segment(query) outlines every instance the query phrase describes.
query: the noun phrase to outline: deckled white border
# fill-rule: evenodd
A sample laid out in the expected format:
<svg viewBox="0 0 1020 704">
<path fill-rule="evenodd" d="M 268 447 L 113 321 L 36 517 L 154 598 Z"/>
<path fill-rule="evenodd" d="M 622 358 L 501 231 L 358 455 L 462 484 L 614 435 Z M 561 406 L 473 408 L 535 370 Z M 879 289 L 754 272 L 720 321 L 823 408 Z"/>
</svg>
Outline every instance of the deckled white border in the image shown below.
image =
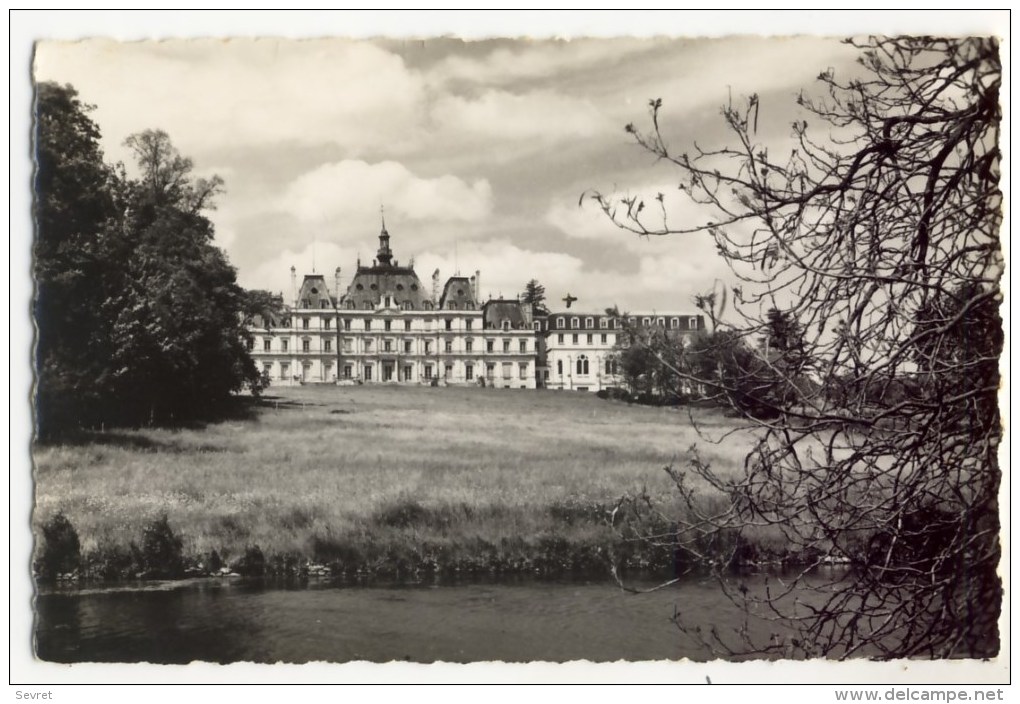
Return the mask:
<svg viewBox="0 0 1020 704">
<path fill-rule="evenodd" d="M 281 683 L 304 684 L 429 682 L 434 683 L 704 683 L 767 682 L 777 684 L 866 682 L 892 684 L 927 683 L 1000 683 L 1009 681 L 1009 600 L 1004 605 L 1002 655 L 994 662 L 830 663 L 616 663 L 425 665 L 406 664 L 211 665 L 165 666 L 131 665 L 55 665 L 34 661 L 30 648 L 32 587 L 27 575 L 31 538 L 28 528 L 32 500 L 28 446 L 31 430 L 29 398 L 31 384 L 30 251 L 32 227 L 29 215 L 31 163 L 29 146 L 32 42 L 37 39 L 69 39 L 98 36 L 127 40 L 197 36 L 459 36 L 463 37 L 710 36 L 733 34 L 819 34 L 840 36 L 883 33 L 994 34 L 1003 39 L 1003 153 L 1009 156 L 1009 16 L 1007 11 L 804 11 L 482 12 L 386 10 L 355 12 L 162 11 L 158 12 L 16 11 L 10 15 L 11 127 L 10 156 L 11 196 L 10 264 L 10 537 L 10 682 L 50 685 L 56 699 L 114 701 L 161 700 L 194 695 L 176 688 L 68 688 L 58 683 Z M 753 689 L 756 701 L 835 701 L 831 687 Z M 1003 573 L 1008 594 L 1009 472 L 1008 433 L 1003 447 Z M 216 688 L 205 695 L 230 699 L 287 696 L 274 688 L 239 691 Z M 1006 361 L 1009 357 L 1009 270 L 1007 266 L 1005 289 Z M 584 695 L 594 699 L 619 700 L 620 690 L 603 688 Z M 463 689 L 443 694 L 444 700 L 494 696 Z M 338 693 L 313 688 L 293 692 L 299 696 L 335 698 Z M 1002 406 L 1008 427 L 1008 362 L 1004 361 L 1007 374 Z M 1009 200 L 1009 177 L 1007 161 L 1001 188 Z M 1008 260 L 1009 208 L 1002 238 Z M 22 691 L 45 691 L 47 686 L 19 686 Z M 659 697 L 647 690 L 638 696 Z"/>
</svg>

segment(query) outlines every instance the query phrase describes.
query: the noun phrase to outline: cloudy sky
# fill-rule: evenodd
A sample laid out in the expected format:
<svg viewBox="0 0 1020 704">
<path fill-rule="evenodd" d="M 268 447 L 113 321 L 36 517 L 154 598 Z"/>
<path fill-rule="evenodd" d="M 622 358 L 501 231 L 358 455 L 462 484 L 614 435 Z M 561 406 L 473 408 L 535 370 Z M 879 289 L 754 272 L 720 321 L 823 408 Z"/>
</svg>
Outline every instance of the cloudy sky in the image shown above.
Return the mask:
<svg viewBox="0 0 1020 704">
<path fill-rule="evenodd" d="M 728 100 L 756 92 L 761 98 L 761 138 L 782 143 L 797 112 L 795 98 L 800 89 L 813 90 L 820 71 L 853 72 L 856 52 L 833 39 L 800 36 L 796 38 L 503 40 L 411 39 L 343 40 L 214 39 L 124 43 L 107 40 L 39 43 L 35 53 L 34 78 L 73 84 L 86 102 L 94 104 L 108 161 L 131 162 L 123 140 L 140 129 L 163 128 L 200 175 L 218 173 L 227 183 L 214 214 L 218 243 L 226 250 L 244 287 L 289 291 L 289 267 L 330 273 L 340 265 L 346 286 L 358 257 L 367 264 L 375 254 L 382 205 L 397 260 L 413 260 L 423 281 L 438 267 L 445 276 L 482 270 L 483 294 L 515 295 L 531 277 L 543 282 L 554 308 L 568 291 L 589 311 L 616 304 L 627 310 L 690 310 L 692 294 L 709 288 L 727 271 L 705 235 L 642 240 L 616 229 L 591 205 L 578 206 L 585 190 L 634 194 L 676 191 L 675 174 L 636 147 L 623 128 L 628 122 L 645 123 L 648 99 L 663 98 L 665 130 L 672 146 L 721 144 L 725 137 L 718 110 Z"/>
</svg>

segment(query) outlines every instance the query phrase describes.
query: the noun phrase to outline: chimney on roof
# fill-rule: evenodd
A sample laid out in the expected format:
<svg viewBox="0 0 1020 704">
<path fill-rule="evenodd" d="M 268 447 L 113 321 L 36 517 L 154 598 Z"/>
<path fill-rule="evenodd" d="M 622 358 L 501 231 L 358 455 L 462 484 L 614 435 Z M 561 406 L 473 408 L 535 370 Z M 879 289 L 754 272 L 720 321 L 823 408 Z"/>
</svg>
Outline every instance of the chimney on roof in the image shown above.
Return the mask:
<svg viewBox="0 0 1020 704">
<path fill-rule="evenodd" d="M 292 303 L 296 308 L 297 304 L 297 288 L 296 271 L 296 267 L 292 265 L 290 270 L 291 274 L 291 279 L 292 295 L 291 297 Z"/>
<path fill-rule="evenodd" d="M 481 304 L 481 285 L 480 270 L 476 270 L 474 280 L 475 284 L 475 300 L 476 304 Z"/>
<path fill-rule="evenodd" d="M 338 304 L 340 299 L 341 293 L 341 267 L 337 266 L 335 270 L 335 294 Z"/>
</svg>

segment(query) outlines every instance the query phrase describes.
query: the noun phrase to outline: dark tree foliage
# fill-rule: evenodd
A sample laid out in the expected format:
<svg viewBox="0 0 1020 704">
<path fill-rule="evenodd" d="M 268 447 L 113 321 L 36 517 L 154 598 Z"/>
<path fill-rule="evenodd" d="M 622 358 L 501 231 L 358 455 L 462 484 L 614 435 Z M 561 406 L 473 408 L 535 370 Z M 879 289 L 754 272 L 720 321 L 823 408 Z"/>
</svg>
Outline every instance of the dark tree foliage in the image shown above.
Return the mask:
<svg viewBox="0 0 1020 704">
<path fill-rule="evenodd" d="M 734 360 L 738 375 L 753 382 L 761 365 L 785 385 L 780 395 L 766 385 L 755 400 L 776 406 L 774 417 L 763 419 L 746 405 L 731 402 L 758 439 L 741 467 L 713 468 L 694 452 L 686 469 L 667 468 L 687 509 L 667 533 L 644 537 L 682 548 L 712 532 L 736 533 L 741 540 L 768 533 L 809 566 L 803 575 L 772 583 L 767 591 L 738 589 L 724 569 L 717 572 L 721 587 L 751 614 L 780 621 L 795 635 L 756 642 L 747 631 L 701 634 L 723 653 L 772 653 L 804 657 L 918 657 L 986 656 L 997 652 L 1001 588 L 996 572 L 1000 554 L 998 509 L 1000 421 L 997 402 L 1002 336 L 999 317 L 1001 195 L 999 189 L 1000 64 L 997 43 L 992 39 L 915 37 L 851 40 L 860 51 L 860 69 L 847 79 L 828 71 L 819 76 L 820 96 L 799 98 L 804 117 L 792 124 L 793 147 L 780 150 L 761 141 L 756 129 L 769 118 L 756 95 L 722 113 L 733 138 L 728 146 L 673 149 L 660 130 L 662 100 L 652 100 L 650 128 L 626 127 L 642 148 L 678 169 L 678 196 L 706 213 L 705 220 L 678 225 L 666 218 L 671 201 L 659 193 L 650 209 L 641 197 L 592 196 L 615 223 L 639 236 L 711 236 L 739 284 L 731 288 L 734 317 L 718 324 L 744 339 L 764 338 L 769 344 L 745 346 L 755 364 Z M 833 563 L 849 566 L 831 580 L 805 578 L 809 570 Z M 712 385 L 712 367 L 682 371 L 694 382 Z M 710 556 L 716 566 L 731 562 L 732 554 Z M 635 505 L 632 521 L 648 515 Z"/>
<path fill-rule="evenodd" d="M 37 429 L 43 440 L 75 429 L 109 423 L 130 424 L 186 420 L 215 409 L 246 385 L 257 390 L 260 379 L 245 346 L 244 292 L 236 285 L 236 272 L 213 242 L 213 225 L 201 214 L 223 183 L 217 178 L 192 180 L 191 161 L 178 155 L 165 133 L 148 131 L 127 139 L 138 159 L 141 175 L 136 181 L 105 165 L 98 145 L 99 131 L 72 87 L 45 83 L 38 85 L 36 139 L 38 163 L 34 214 L 38 231 L 35 250 L 37 349 Z"/>
<path fill-rule="evenodd" d="M 527 282 L 525 289 L 521 296 L 522 302 L 531 303 L 536 313 L 548 313 L 548 309 L 545 303 L 546 298 L 545 289 L 537 280 L 533 279 Z"/>
<path fill-rule="evenodd" d="M 36 573 L 41 579 L 51 580 L 63 574 L 72 573 L 79 568 L 81 561 L 81 548 L 78 534 L 75 528 L 63 513 L 59 512 L 46 522 L 42 528 L 43 539 L 38 547 L 38 558 L 36 562 Z"/>
</svg>

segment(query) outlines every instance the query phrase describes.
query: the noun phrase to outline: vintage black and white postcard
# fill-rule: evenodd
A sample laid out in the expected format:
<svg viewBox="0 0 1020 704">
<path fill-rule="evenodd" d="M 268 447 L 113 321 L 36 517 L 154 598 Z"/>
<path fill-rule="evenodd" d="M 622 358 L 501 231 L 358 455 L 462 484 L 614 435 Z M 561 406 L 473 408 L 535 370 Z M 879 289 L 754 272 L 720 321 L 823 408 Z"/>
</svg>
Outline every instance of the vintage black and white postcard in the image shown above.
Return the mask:
<svg viewBox="0 0 1020 704">
<path fill-rule="evenodd" d="M 461 36 L 380 31 L 370 37 L 227 34 L 139 41 L 94 35 L 73 40 L 38 35 L 31 64 L 33 354 L 31 564 L 33 657 L 41 663 L 457 663 L 504 662 L 819 663 L 838 661 L 1000 662 L 1005 654 L 1002 520 L 1003 188 L 1003 39 L 987 31 L 846 33 L 824 32 L 691 34 L 675 27 L 651 36 Z M 998 682 L 1005 672 L 987 664 L 967 681 Z"/>
</svg>

